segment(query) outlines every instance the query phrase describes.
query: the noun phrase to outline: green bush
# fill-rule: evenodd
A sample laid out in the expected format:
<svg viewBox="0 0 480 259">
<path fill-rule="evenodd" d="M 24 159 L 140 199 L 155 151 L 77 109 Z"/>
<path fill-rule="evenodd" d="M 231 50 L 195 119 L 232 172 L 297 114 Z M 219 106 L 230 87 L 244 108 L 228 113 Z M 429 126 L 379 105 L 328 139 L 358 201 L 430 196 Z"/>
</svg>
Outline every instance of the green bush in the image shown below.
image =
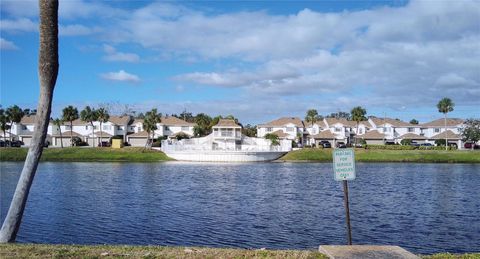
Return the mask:
<svg viewBox="0 0 480 259">
<path fill-rule="evenodd" d="M 402 139 L 400 143 L 405 146 L 406 145 L 411 145 L 412 141 L 411 139 Z"/>
<path fill-rule="evenodd" d="M 271 140 L 273 146 L 274 145 L 278 145 L 280 144 L 279 139 L 280 138 L 276 135 L 274 134 L 268 133 L 263 137 L 266 139 Z"/>
<path fill-rule="evenodd" d="M 401 145 L 366 145 L 365 147 L 366 149 L 377 150 L 445 150 L 445 147 L 439 146 L 421 146 Z M 457 150 L 456 146 L 450 146 L 449 145 L 448 150 Z"/>
<path fill-rule="evenodd" d="M 446 141 L 444 140 L 446 139 L 439 139 L 435 140 L 435 145 L 438 146 L 445 146 Z"/>
</svg>

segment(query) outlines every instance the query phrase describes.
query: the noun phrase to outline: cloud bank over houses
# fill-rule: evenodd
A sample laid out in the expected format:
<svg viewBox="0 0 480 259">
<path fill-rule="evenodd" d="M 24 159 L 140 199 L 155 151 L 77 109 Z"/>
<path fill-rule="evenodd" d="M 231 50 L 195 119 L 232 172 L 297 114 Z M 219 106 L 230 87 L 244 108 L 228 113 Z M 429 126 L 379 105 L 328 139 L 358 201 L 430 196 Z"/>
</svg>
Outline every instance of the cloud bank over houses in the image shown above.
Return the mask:
<svg viewBox="0 0 480 259">
<path fill-rule="evenodd" d="M 323 113 L 347 110 L 358 105 L 365 106 L 370 112 L 389 111 L 393 117 L 411 116 L 417 110 L 430 117 L 436 115 L 435 103 L 442 97 L 449 96 L 456 102 L 460 117 L 472 116 L 474 109 L 480 109 L 480 2 L 473 0 L 458 1 L 411 1 L 401 6 L 379 6 L 332 11 L 316 9 L 315 2 L 306 7 L 299 5 L 286 11 L 271 10 L 268 6 L 263 8 L 219 8 L 200 3 L 194 4 L 167 2 L 142 2 L 133 4 L 105 2 L 73 1 L 62 2 L 60 6 L 60 36 L 80 40 L 74 44 L 94 46 L 89 64 L 97 64 L 95 74 L 108 81 L 135 83 L 142 81 L 139 76 L 126 72 L 144 70 L 149 76 L 148 91 L 127 92 L 113 100 L 141 106 L 161 89 L 157 102 L 164 107 L 192 105 L 192 112 L 206 112 L 215 106 L 213 113 L 232 113 L 242 117 L 255 116 L 261 121 L 284 115 L 302 116 L 307 108 L 316 108 Z M 2 46 L 16 45 L 16 35 L 37 32 L 37 5 L 31 2 L 2 1 Z M 93 82 L 96 91 L 111 91 L 109 87 L 102 88 L 103 80 Z M 259 108 L 266 112 L 258 116 Z"/>
</svg>

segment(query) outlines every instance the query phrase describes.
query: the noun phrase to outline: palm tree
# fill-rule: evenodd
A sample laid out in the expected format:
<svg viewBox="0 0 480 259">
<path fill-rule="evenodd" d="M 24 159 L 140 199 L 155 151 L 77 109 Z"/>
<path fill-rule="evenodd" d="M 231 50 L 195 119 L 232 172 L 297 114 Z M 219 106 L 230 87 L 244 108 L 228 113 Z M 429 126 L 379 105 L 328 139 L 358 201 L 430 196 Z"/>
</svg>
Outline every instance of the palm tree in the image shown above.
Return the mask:
<svg viewBox="0 0 480 259">
<path fill-rule="evenodd" d="M 19 106 L 15 105 L 8 108 L 7 109 L 5 113 L 9 119 L 10 124 L 9 131 L 9 138 L 11 142 L 12 140 L 11 130 L 13 123 L 19 123 L 23 117 L 24 116 L 24 112 L 23 111 Z"/>
<path fill-rule="evenodd" d="M 157 112 L 157 108 L 156 110 L 155 108 L 150 111 L 146 112 L 144 120 L 143 125 L 144 130 L 147 132 L 147 140 L 145 145 L 145 149 L 149 143 L 150 134 L 152 131 L 152 140 L 154 136 L 154 132 L 157 128 L 157 123 L 161 123 L 161 114 Z"/>
<path fill-rule="evenodd" d="M 109 113 L 108 113 L 107 109 L 106 109 L 102 107 L 97 110 L 96 111 L 96 119 L 99 121 L 100 125 L 100 138 L 99 143 L 101 148 L 102 147 L 101 142 L 102 144 L 102 132 L 103 134 L 102 127 L 102 123 L 104 123 L 108 121 L 110 117 Z"/>
<path fill-rule="evenodd" d="M 59 131 L 60 137 L 61 148 L 63 148 L 63 139 L 62 135 L 61 126 L 63 123 L 63 121 L 59 118 L 57 118 L 52 121 L 54 125 L 58 127 Z"/>
<path fill-rule="evenodd" d="M 39 26 L 40 45 L 39 54 L 39 68 L 40 94 L 34 126 L 36 130 L 34 131 L 30 147 L 15 191 L 7 214 L 4 220 L 0 233 L 0 243 L 14 242 L 19 229 L 28 196 L 43 149 L 44 143 L 46 138 L 50 115 L 54 89 L 57 77 L 58 71 L 58 0 L 39 0 L 40 21 Z"/>
<path fill-rule="evenodd" d="M 446 150 L 448 150 L 448 146 L 447 127 L 447 113 L 453 111 L 455 105 L 450 98 L 445 97 L 438 102 L 437 107 L 439 112 L 444 114 L 445 135 L 445 146 Z"/>
<path fill-rule="evenodd" d="M 91 125 L 93 142 L 91 147 L 95 147 L 94 128 L 93 122 L 97 120 L 98 115 L 95 109 L 91 109 L 88 105 L 84 108 L 85 109 L 81 111 L 80 116 L 82 120 L 90 123 Z"/>
<path fill-rule="evenodd" d="M 9 120 L 8 116 L 6 115 L 5 110 L 0 108 L 0 130 L 3 131 L 3 137 L 5 141 L 6 139 L 6 130 L 10 129 L 11 126 L 8 124 Z M 4 145 L 4 147 L 7 147 L 7 145 Z"/>
<path fill-rule="evenodd" d="M 356 133 L 358 136 L 359 128 L 359 122 L 365 120 L 366 120 L 366 118 L 365 116 L 367 112 L 366 113 L 366 109 L 365 109 L 360 106 L 356 106 L 358 107 L 354 107 L 351 111 L 351 117 L 353 121 L 356 121 Z M 355 146 L 357 143 L 357 137 L 355 137 Z"/>
<path fill-rule="evenodd" d="M 70 122 L 70 130 L 71 146 L 73 146 L 73 121 L 79 118 L 79 114 L 77 108 L 76 108 L 72 106 L 67 106 L 69 107 L 64 108 L 62 112 L 62 120 Z"/>
<path fill-rule="evenodd" d="M 311 123 L 312 128 L 315 122 L 316 123 L 318 120 L 319 119 L 317 110 L 315 109 L 312 109 L 308 110 L 306 115 L 305 120 L 307 123 Z"/>
</svg>

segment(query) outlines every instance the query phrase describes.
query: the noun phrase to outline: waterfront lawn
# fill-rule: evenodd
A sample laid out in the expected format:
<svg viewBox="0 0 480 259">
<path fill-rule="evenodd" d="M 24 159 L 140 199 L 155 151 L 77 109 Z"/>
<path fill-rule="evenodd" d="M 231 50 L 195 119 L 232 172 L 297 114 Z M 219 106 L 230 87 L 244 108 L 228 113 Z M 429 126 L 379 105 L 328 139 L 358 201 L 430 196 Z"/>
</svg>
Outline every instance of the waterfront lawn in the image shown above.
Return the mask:
<svg viewBox="0 0 480 259">
<path fill-rule="evenodd" d="M 101 245 L 91 246 L 69 245 L 19 244 L 0 244 L 0 258 L 95 258 L 112 257 L 117 258 L 121 257 L 136 258 L 297 258 L 326 259 L 327 257 L 315 250 L 256 250 L 236 249 L 196 247 L 174 247 L 152 246 L 115 246 Z M 442 254 L 424 255 L 419 255 L 423 258 L 428 259 L 471 259 L 480 258 L 480 253 L 460 254 L 440 253 Z"/>
<path fill-rule="evenodd" d="M 145 162 L 166 161 L 171 160 L 162 152 L 155 150 L 150 150 L 139 147 L 127 147 L 120 149 L 116 149 L 104 147 L 100 148 L 78 147 L 68 147 L 64 148 L 45 148 L 43 152 L 41 160 L 44 161 L 57 161 L 80 162 L 89 161 L 87 162 L 112 161 L 139 162 Z M 27 148 L 0 148 L 0 161 L 24 161 L 28 150 Z"/>
<path fill-rule="evenodd" d="M 450 151 L 428 150 L 401 150 L 355 149 L 355 157 L 357 162 L 409 162 L 432 163 L 480 163 L 480 151 L 464 151 L 454 150 Z M 327 162 L 332 162 L 332 153 L 333 149 L 304 148 L 299 150 L 292 151 L 278 160 L 293 162 L 298 161 Z"/>
<path fill-rule="evenodd" d="M 311 258 L 326 259 L 327 257 L 317 251 L 309 250 L 256 250 L 234 249 L 206 248 L 184 247 L 139 246 L 89 246 L 67 245 L 51 245 L 29 244 L 0 244 L 0 258 L 96 258 L 105 257 L 152 258 L 306 258 Z"/>
</svg>

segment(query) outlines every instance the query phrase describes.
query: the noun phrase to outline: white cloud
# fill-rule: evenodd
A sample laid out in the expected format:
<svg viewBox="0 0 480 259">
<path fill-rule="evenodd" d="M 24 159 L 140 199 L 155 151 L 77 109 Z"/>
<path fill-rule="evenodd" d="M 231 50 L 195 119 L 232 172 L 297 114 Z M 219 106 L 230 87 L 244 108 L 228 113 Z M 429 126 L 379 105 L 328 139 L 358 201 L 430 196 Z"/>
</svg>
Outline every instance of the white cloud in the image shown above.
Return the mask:
<svg viewBox="0 0 480 259">
<path fill-rule="evenodd" d="M 14 43 L 3 38 L 0 38 L 0 49 L 3 50 L 18 50 L 19 48 Z"/>
<path fill-rule="evenodd" d="M 27 18 L 20 18 L 16 19 L 4 19 L 0 20 L 0 30 L 2 31 L 15 32 L 34 32 L 38 31 L 38 24 Z"/>
<path fill-rule="evenodd" d="M 118 52 L 113 46 L 106 44 L 104 44 L 104 51 L 106 54 L 103 58 L 104 60 L 109 61 L 119 61 L 130 62 L 135 63 L 140 61 L 140 57 L 137 54 L 131 53 Z"/>
<path fill-rule="evenodd" d="M 114 81 L 118 81 L 132 83 L 139 83 L 141 80 L 137 75 L 131 74 L 123 70 L 121 70 L 117 72 L 112 72 L 101 74 L 101 77 L 106 80 Z"/>
<path fill-rule="evenodd" d="M 69 25 L 60 25 L 59 28 L 59 35 L 64 36 L 82 36 L 89 35 L 100 32 L 101 30 L 100 28 L 96 27 L 92 28 L 79 24 L 71 24 Z"/>
</svg>

